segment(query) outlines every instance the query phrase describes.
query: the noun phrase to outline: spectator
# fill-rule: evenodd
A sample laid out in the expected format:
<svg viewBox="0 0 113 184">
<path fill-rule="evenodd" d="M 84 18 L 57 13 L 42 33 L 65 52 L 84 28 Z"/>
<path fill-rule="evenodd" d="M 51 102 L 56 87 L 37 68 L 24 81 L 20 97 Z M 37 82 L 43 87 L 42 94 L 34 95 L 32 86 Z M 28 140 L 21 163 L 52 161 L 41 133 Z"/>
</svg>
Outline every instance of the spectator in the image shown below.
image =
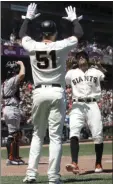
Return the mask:
<svg viewBox="0 0 113 184">
<path fill-rule="evenodd" d="M 10 37 L 10 41 L 13 45 L 15 43 L 16 37 L 13 33 L 11 33 Z"/>
</svg>

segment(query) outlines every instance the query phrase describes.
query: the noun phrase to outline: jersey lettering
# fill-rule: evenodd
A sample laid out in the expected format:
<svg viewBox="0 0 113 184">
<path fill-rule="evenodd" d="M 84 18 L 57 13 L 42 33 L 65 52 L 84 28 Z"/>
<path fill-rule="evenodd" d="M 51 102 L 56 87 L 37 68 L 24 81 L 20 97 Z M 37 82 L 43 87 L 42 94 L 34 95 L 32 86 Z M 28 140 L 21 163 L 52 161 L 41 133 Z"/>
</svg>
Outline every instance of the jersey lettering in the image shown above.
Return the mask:
<svg viewBox="0 0 113 184">
<path fill-rule="evenodd" d="M 82 81 L 84 80 L 80 77 L 79 78 L 79 83 Z"/>
<path fill-rule="evenodd" d="M 48 51 L 36 51 L 37 66 L 39 69 L 55 68 L 57 67 L 56 64 L 56 54 L 54 50 L 48 53 L 46 52 Z"/>
<path fill-rule="evenodd" d="M 88 81 L 89 77 L 90 76 L 85 76 L 84 75 L 85 81 Z"/>
<path fill-rule="evenodd" d="M 97 77 L 93 77 L 95 78 L 93 79 L 95 84 L 97 83 Z"/>
<path fill-rule="evenodd" d="M 95 77 L 91 76 L 90 76 L 90 82 L 92 82 L 92 79 Z"/>
<path fill-rule="evenodd" d="M 83 81 L 87 81 L 92 82 L 96 84 L 97 82 L 97 77 L 89 76 L 84 76 L 84 78 L 80 77 L 76 78 L 72 80 L 72 81 L 75 86 L 78 82 L 79 83 Z"/>
</svg>

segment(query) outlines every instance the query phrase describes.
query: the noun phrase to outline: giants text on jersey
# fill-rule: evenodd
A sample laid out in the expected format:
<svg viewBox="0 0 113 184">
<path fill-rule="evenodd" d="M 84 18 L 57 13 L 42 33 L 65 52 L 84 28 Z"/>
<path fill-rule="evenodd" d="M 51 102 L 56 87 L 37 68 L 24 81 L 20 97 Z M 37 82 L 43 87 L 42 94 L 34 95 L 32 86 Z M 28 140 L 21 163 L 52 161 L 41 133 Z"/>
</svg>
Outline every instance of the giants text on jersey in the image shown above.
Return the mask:
<svg viewBox="0 0 113 184">
<path fill-rule="evenodd" d="M 95 98 L 97 99 L 101 97 L 101 92 L 100 81 L 104 79 L 104 75 L 100 70 L 93 68 L 89 68 L 85 73 L 81 70 L 78 67 L 77 69 L 73 69 L 68 71 L 65 77 L 66 81 L 66 84 L 70 84 L 72 86 L 73 98 L 86 98 L 90 97 Z"/>
</svg>

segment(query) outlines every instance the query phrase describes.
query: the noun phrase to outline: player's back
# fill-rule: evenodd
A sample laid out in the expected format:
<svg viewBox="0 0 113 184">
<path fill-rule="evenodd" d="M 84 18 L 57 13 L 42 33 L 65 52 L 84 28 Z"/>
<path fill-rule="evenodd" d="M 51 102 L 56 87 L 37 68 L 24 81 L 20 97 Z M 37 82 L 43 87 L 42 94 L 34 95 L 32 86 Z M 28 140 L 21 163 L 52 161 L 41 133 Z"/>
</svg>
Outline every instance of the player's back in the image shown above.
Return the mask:
<svg viewBox="0 0 113 184">
<path fill-rule="evenodd" d="M 28 43 L 30 44 L 31 41 L 31 45 L 26 44 L 24 40 L 23 41 L 23 47 L 27 50 L 29 51 L 31 65 L 33 78 L 35 86 L 39 84 L 59 84 L 63 87 L 65 87 L 65 67 L 66 59 L 68 55 L 68 52 L 74 47 L 78 40 L 75 36 L 74 38 L 66 39 L 59 41 L 53 42 L 49 41 L 41 42 L 37 42 L 31 39 L 32 40 Z M 30 37 L 29 38 L 30 40 Z"/>
<path fill-rule="evenodd" d="M 30 55 L 30 59 L 31 63 L 33 77 L 35 85 L 40 84 L 50 84 L 55 83 L 60 84 L 64 86 L 64 82 L 63 79 L 65 75 L 65 63 L 67 55 L 67 53 L 60 47 L 59 46 L 58 42 L 54 42 L 48 43 L 41 42 L 40 44 L 37 44 L 37 47 L 35 52 L 33 53 L 35 54 Z"/>
</svg>

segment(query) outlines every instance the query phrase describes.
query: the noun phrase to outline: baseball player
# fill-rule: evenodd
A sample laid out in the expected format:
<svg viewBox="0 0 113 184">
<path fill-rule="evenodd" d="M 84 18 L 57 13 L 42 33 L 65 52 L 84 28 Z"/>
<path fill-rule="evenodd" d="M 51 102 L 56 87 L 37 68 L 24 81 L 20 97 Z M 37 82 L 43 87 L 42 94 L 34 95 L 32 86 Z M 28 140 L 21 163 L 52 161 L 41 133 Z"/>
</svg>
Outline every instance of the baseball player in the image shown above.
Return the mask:
<svg viewBox="0 0 113 184">
<path fill-rule="evenodd" d="M 33 18 L 37 17 L 41 14 L 39 12 L 36 16 L 36 3 L 31 3 L 28 7 L 26 17 L 20 30 L 19 36 L 22 40 L 22 44 L 24 48 L 29 52 L 33 78 L 34 82 L 35 88 L 33 92 L 33 102 L 32 117 L 32 121 L 34 125 L 34 131 L 31 144 L 29 156 L 28 166 L 26 176 L 22 182 L 32 182 L 36 181 L 36 175 L 42 147 L 43 142 L 46 131 L 47 126 L 49 126 L 49 135 L 50 139 L 49 152 L 49 163 L 48 174 L 49 184 L 61 184 L 60 177 L 60 165 L 62 150 L 62 139 L 61 141 L 63 126 L 65 110 L 64 92 L 65 84 L 65 62 L 69 51 L 76 46 L 78 42 L 78 38 L 82 36 L 83 32 L 81 27 L 77 19 L 75 8 L 69 7 L 66 8 L 67 15 L 66 19 L 72 21 L 73 30 L 73 34 L 72 36 L 60 41 L 55 41 L 57 33 L 56 24 L 52 21 L 45 21 L 41 23 L 42 42 L 37 42 L 27 35 L 29 23 Z"/>
<path fill-rule="evenodd" d="M 7 147 L 8 159 L 6 162 L 7 165 L 20 165 L 24 164 L 24 162 L 19 156 L 19 139 L 21 138 L 20 125 L 20 115 L 19 104 L 20 100 L 19 91 L 19 85 L 20 81 L 22 81 L 25 75 L 25 69 L 24 65 L 22 61 L 17 61 L 19 62 L 13 62 L 7 63 L 6 67 L 7 71 L 7 76 L 5 81 L 2 86 L 2 97 L 4 101 L 3 114 L 5 121 L 8 127 L 8 133 L 9 133 L 6 146 Z"/>
<path fill-rule="evenodd" d="M 72 69 L 68 71 L 65 77 L 66 83 L 66 84 L 71 85 L 72 89 L 72 96 L 73 104 L 72 109 L 70 113 L 70 144 L 72 163 L 66 165 L 66 168 L 68 172 L 73 172 L 74 174 L 79 173 L 78 159 L 79 147 L 79 142 L 80 134 L 81 130 L 85 123 L 86 121 L 92 134 L 93 140 L 94 140 L 96 156 L 95 168 L 95 172 L 102 172 L 102 165 L 103 143 L 103 126 L 101 118 L 101 113 L 98 106 L 97 102 L 101 97 L 101 89 L 100 82 L 104 79 L 106 70 L 102 67 L 100 63 L 96 63 L 98 64 L 98 69 L 94 66 L 90 67 L 89 64 L 89 59 L 87 53 L 83 52 L 81 52 L 77 54 L 78 65 L 76 69 Z"/>
</svg>

